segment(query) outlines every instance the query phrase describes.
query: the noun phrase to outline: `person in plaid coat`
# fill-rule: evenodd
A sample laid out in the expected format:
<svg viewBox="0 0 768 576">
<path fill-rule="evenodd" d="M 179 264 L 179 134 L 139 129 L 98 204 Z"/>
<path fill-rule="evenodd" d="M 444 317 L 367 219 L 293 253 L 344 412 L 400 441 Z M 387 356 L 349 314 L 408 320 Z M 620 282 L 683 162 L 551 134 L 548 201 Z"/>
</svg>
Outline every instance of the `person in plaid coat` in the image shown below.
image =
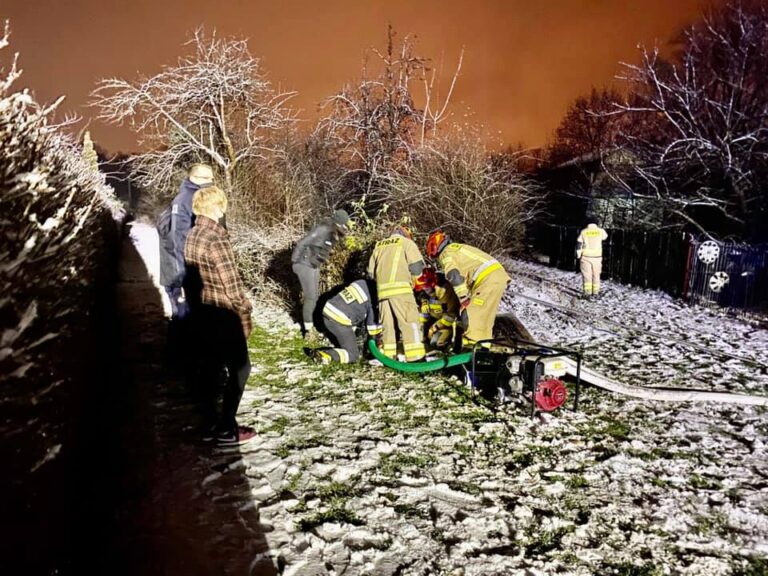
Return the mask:
<svg viewBox="0 0 768 576">
<path fill-rule="evenodd" d="M 193 275 L 199 290 L 199 305 L 192 309 L 191 316 L 199 349 L 197 356 L 200 366 L 200 382 L 204 397 L 206 440 L 216 439 L 220 444 L 236 444 L 252 437 L 254 432 L 238 427 L 235 417 L 251 367 L 248 354 L 247 339 L 251 331 L 251 305 L 236 267 L 235 258 L 227 231 L 222 224 L 227 207 L 227 198 L 222 190 L 213 185 L 197 191 L 193 197 L 192 208 L 197 220 L 186 241 L 184 254 L 189 273 Z M 216 411 L 221 376 L 226 372 L 221 413 Z"/>
</svg>

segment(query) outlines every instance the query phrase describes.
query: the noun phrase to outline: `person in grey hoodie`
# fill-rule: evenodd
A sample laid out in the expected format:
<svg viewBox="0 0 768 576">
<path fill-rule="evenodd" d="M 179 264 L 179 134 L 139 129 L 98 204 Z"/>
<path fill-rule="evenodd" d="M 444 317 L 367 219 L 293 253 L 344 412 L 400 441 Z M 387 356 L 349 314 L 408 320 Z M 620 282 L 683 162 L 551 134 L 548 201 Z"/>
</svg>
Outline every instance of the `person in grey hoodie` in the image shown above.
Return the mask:
<svg viewBox="0 0 768 576">
<path fill-rule="evenodd" d="M 325 219 L 318 224 L 298 242 L 292 253 L 292 270 L 297 276 L 301 285 L 303 296 L 302 316 L 304 338 L 311 343 L 318 342 L 319 334 L 314 327 L 313 316 L 318 297 L 320 273 L 319 269 L 328 259 L 333 247 L 340 237 L 348 231 L 349 219 L 348 213 L 343 210 L 335 210 L 330 219 Z"/>
</svg>

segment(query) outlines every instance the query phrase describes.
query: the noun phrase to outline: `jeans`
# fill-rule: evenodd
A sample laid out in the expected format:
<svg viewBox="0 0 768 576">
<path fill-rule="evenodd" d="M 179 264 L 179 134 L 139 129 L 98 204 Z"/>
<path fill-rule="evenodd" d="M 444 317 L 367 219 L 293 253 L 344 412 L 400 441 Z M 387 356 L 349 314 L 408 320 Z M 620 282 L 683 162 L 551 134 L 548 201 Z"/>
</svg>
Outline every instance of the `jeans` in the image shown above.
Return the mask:
<svg viewBox="0 0 768 576">
<path fill-rule="evenodd" d="M 313 316 L 317 303 L 318 298 L 320 274 L 319 269 L 300 263 L 294 263 L 292 269 L 299 279 L 303 294 L 302 318 L 305 330 L 309 326 L 313 326 Z"/>
</svg>

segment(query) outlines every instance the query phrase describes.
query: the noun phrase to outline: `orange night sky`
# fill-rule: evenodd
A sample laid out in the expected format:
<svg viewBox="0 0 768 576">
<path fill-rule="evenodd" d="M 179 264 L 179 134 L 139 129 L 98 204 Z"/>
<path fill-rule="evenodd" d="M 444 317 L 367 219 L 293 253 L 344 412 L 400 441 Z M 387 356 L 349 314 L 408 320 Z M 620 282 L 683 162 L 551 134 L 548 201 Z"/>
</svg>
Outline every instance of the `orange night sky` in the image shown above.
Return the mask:
<svg viewBox="0 0 768 576">
<path fill-rule="evenodd" d="M 175 63 L 191 30 L 201 25 L 222 35 L 246 36 L 252 53 L 260 58 L 273 83 L 300 93 L 293 101 L 305 121 L 315 119 L 318 102 L 360 74 L 362 54 L 367 47 L 385 45 L 387 23 L 391 23 L 399 34 L 414 33 L 418 36 L 417 53 L 445 62 L 445 81 L 464 46 L 465 62 L 453 101 L 456 116 L 471 112 L 471 118 L 509 144 L 541 145 L 549 138 L 569 103 L 578 95 L 611 82 L 619 67 L 617 62 L 636 60 L 638 44 L 664 43 L 695 16 L 703 5 L 700 0 L 341 0 L 207 0 L 112 0 L 1 0 L 0 18 L 12 21 L 11 50 L 20 52 L 20 66 L 25 70 L 19 85 L 30 87 L 42 101 L 50 100 L 61 94 L 67 95 L 62 111 L 77 113 L 87 120 L 94 111 L 84 106 L 97 80 L 108 75 L 128 78 L 155 73 L 162 65 Z M 90 127 L 94 140 L 109 151 L 135 149 L 135 139 L 128 130 L 94 123 Z"/>
</svg>

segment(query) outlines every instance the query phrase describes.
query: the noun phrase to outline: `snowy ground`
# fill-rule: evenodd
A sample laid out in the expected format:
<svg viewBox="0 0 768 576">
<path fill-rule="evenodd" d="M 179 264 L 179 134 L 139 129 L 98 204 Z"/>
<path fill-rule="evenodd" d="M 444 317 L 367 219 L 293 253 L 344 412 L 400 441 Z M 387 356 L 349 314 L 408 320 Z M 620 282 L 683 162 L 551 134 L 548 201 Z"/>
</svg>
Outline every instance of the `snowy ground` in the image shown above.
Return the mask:
<svg viewBox="0 0 768 576">
<path fill-rule="evenodd" d="M 241 422 L 255 425 L 260 435 L 244 447 L 237 466 L 251 482 L 252 502 L 242 502 L 243 509 L 257 509 L 271 551 L 254 559 L 253 569 L 273 562 L 284 575 L 549 574 L 768 574 L 768 416 L 762 408 L 712 404 L 688 405 L 635 401 L 587 388 L 580 412 L 565 411 L 532 420 L 514 405 L 497 412 L 475 400 L 460 380 L 442 375 L 409 376 L 370 366 L 322 367 L 310 364 L 302 352 L 296 326 L 281 311 L 260 309 L 251 343 L 254 369 L 241 405 Z M 587 363 L 631 384 L 692 387 L 766 394 L 766 369 L 739 360 L 719 358 L 678 344 L 669 346 L 650 336 L 628 335 L 613 325 L 601 330 L 518 297 L 505 302 L 537 337 L 553 343 L 575 344 L 585 351 Z M 702 309 L 686 307 L 662 295 L 606 283 L 606 296 L 596 303 L 575 300 L 569 286 L 578 286 L 576 276 L 521 262 L 509 262 L 513 291 L 563 304 L 615 321 L 767 363 L 768 341 L 765 331 Z M 214 495 L 222 473 L 208 477 L 205 487 Z M 524 277 L 522 273 L 547 277 L 550 283 Z"/>
</svg>

